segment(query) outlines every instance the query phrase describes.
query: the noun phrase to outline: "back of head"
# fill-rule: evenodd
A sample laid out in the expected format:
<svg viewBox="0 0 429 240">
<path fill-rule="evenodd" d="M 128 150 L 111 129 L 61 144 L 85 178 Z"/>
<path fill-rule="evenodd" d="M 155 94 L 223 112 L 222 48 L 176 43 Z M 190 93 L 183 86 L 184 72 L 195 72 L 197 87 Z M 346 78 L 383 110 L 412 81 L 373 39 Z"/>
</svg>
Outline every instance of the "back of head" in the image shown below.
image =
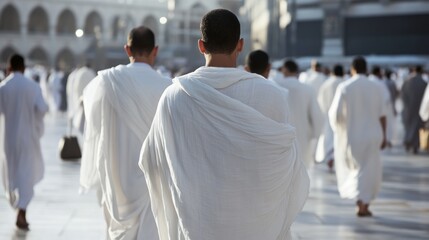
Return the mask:
<svg viewBox="0 0 429 240">
<path fill-rule="evenodd" d="M 296 62 L 292 60 L 286 60 L 283 65 L 283 68 L 287 70 L 289 73 L 293 74 L 297 74 L 299 70 L 298 66 Z"/>
<path fill-rule="evenodd" d="M 246 65 L 249 69 L 250 72 L 255 73 L 262 75 L 266 71 L 270 64 L 269 61 L 269 57 L 267 53 L 261 50 L 258 50 L 250 52 L 246 58 Z"/>
<path fill-rule="evenodd" d="M 414 67 L 413 70 L 414 72 L 418 74 L 422 74 L 423 73 L 423 69 L 421 65 L 418 65 Z"/>
<path fill-rule="evenodd" d="M 343 66 L 338 64 L 339 65 L 335 65 L 333 69 L 333 72 L 335 76 L 342 77 L 344 76 L 344 71 Z"/>
<path fill-rule="evenodd" d="M 240 23 L 235 14 L 225 9 L 216 9 L 211 11 L 204 16 L 201 21 L 200 28 L 202 35 L 202 40 L 207 53 L 214 54 L 228 54 L 232 53 L 235 49 L 240 38 Z"/>
<path fill-rule="evenodd" d="M 320 71 L 321 69 L 321 64 L 315 59 L 314 58 L 311 62 L 311 68 L 316 71 Z"/>
<path fill-rule="evenodd" d="M 24 59 L 21 55 L 17 54 L 15 54 L 11 56 L 8 61 L 10 71 L 24 71 L 25 67 L 25 64 Z"/>
<path fill-rule="evenodd" d="M 381 75 L 381 70 L 380 66 L 376 65 L 374 66 L 373 67 L 371 73 L 376 76 L 381 76 L 382 74 Z"/>
<path fill-rule="evenodd" d="M 149 28 L 142 26 L 135 28 L 131 30 L 128 36 L 127 44 L 130 48 L 131 53 L 136 56 L 149 55 L 154 48 L 155 46 L 155 37 L 153 32 Z"/>
<path fill-rule="evenodd" d="M 367 64 L 365 58 L 359 56 L 359 57 L 354 58 L 352 62 L 352 68 L 357 72 L 355 73 L 362 74 L 366 74 L 367 72 Z"/>
</svg>

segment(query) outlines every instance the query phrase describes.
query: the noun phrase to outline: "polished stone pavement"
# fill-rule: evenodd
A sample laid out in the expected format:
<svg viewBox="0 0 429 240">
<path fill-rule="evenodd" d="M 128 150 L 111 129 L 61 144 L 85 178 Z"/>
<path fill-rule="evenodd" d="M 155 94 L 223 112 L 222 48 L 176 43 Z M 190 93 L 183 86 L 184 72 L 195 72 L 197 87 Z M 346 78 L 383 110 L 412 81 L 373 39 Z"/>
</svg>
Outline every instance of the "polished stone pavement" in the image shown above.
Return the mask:
<svg viewBox="0 0 429 240">
<path fill-rule="evenodd" d="M 302 213 L 298 217 L 292 228 L 292 232 L 295 239 L 396 239 L 429 239 L 429 155 L 423 154 L 417 156 L 409 155 L 399 148 L 393 148 L 383 153 L 384 172 L 382 189 L 379 196 L 371 206 L 374 216 L 370 218 L 356 218 L 354 201 L 340 199 L 336 187 L 335 175 L 329 172 L 324 164 L 315 166 L 310 173 L 312 181 L 311 193 Z M 83 195 L 78 194 L 79 163 L 63 162 L 59 160 L 57 146 L 59 140 L 65 131 L 66 125 L 64 117 L 47 116 L 45 135 L 42 140 L 42 146 L 45 159 L 45 177 L 35 190 L 36 194 L 28 209 L 28 218 L 31 230 L 27 234 L 16 230 L 14 225 L 15 213 L 6 201 L 2 187 L 0 187 L 0 240 L 17 239 L 38 240 L 65 239 L 91 240 L 96 239 L 105 239 L 105 228 L 101 209 L 97 203 L 97 199 L 94 192 Z"/>
</svg>

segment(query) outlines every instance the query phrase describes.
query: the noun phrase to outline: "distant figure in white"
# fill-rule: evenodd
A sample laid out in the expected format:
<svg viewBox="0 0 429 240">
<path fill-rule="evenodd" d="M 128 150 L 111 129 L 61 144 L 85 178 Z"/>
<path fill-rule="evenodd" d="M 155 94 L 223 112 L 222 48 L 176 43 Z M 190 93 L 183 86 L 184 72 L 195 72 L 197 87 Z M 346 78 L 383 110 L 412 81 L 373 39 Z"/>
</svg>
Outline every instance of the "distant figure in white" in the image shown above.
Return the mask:
<svg viewBox="0 0 429 240">
<path fill-rule="evenodd" d="M 324 115 L 324 124 L 322 133 L 319 138 L 316 150 L 316 155 L 315 157 L 317 162 L 326 162 L 330 170 L 334 169 L 333 168 L 334 162 L 334 137 L 332 129 L 329 123 L 329 119 L 328 115 L 329 109 L 332 103 L 336 90 L 339 84 L 344 81 L 344 71 L 342 65 L 335 65 L 333 69 L 333 73 L 322 85 L 319 91 L 318 96 L 318 102 L 322 112 Z"/>
<path fill-rule="evenodd" d="M 299 69 L 297 64 L 292 60 L 286 60 L 283 65 L 282 70 L 284 78 L 275 78 L 276 83 L 282 87 L 287 89 L 289 93 L 290 122 L 296 129 L 298 144 L 299 155 L 307 168 L 310 168 L 314 162 L 313 150 L 310 144 L 312 139 L 317 139 L 323 127 L 323 115 L 318 104 L 316 92 L 312 87 L 300 82 L 297 77 Z"/>
<path fill-rule="evenodd" d="M 204 16 L 200 25 L 202 37 L 198 42 L 199 51 L 204 55 L 206 64 L 193 72 L 173 80 L 173 85 L 168 88 L 161 99 L 149 134 L 143 145 L 139 164 L 145 174 L 150 194 L 152 206 L 161 240 L 177 240 L 181 239 L 196 240 L 227 240 L 231 239 L 262 240 L 289 239 L 291 225 L 305 203 L 309 188 L 309 180 L 304 166 L 297 156 L 295 130 L 287 121 L 289 113 L 282 106 L 287 105 L 288 101 L 285 92 L 257 74 L 249 73 L 236 67 L 237 58 L 243 47 L 243 39 L 240 39 L 240 24 L 236 16 L 228 10 L 218 9 L 211 11 Z"/>
<path fill-rule="evenodd" d="M 13 55 L 8 62 L 8 76 L 0 83 L 0 165 L 4 187 L 6 191 L 6 196 L 12 207 L 18 209 L 16 225 L 19 229 L 29 230 L 29 225 L 26 218 L 26 210 L 34 194 L 34 186 L 43 178 L 44 172 L 44 164 L 40 144 L 40 140 L 44 131 L 44 126 L 43 119 L 48 107 L 43 98 L 39 85 L 34 81 L 23 76 L 25 66 L 23 57 L 19 55 Z"/>
<path fill-rule="evenodd" d="M 48 80 L 48 85 L 50 96 L 48 103 L 50 108 L 50 111 L 55 113 L 56 112 L 60 111 L 61 97 L 61 93 L 63 89 L 64 86 L 62 84 L 62 79 L 64 76 L 64 72 L 57 67 L 57 68 L 53 69 L 50 74 Z"/>
<path fill-rule="evenodd" d="M 335 168 L 339 193 L 342 198 L 356 199 L 358 208 L 357 214 L 359 217 L 372 216 L 372 214 L 369 210 L 369 204 L 376 196 L 381 186 L 382 174 L 382 165 L 380 157 L 380 149 L 384 148 L 386 144 L 386 124 L 384 95 L 383 91 L 376 82 L 370 80 L 366 77 L 367 69 L 366 59 L 358 57 L 353 60 L 351 68 L 352 77 L 338 86 L 336 92 L 335 96 L 329 111 L 329 118 L 331 126 L 334 132 L 334 142 Z"/>
<path fill-rule="evenodd" d="M 375 82 L 382 89 L 383 93 L 383 97 L 385 109 L 386 117 L 386 147 L 390 147 L 392 146 L 393 130 L 395 121 L 394 120 L 394 115 L 389 87 L 387 86 L 386 81 L 383 77 L 382 69 L 378 66 L 376 65 L 372 67 L 371 74 L 368 78 L 370 80 Z"/>
<path fill-rule="evenodd" d="M 88 66 L 90 65 L 86 65 L 73 71 L 70 74 L 67 81 L 67 91 L 68 115 L 69 121 L 72 127 L 83 133 L 84 125 L 85 121 L 82 100 L 83 91 L 90 81 L 96 77 L 95 72 Z"/>
<path fill-rule="evenodd" d="M 87 189 L 101 185 L 102 193 L 102 203 L 108 230 L 108 238 L 125 240 L 138 239 L 158 239 L 158 233 L 150 204 L 149 194 L 144 175 L 138 167 L 139 154 L 143 142 L 147 135 L 157 108 L 158 101 L 166 87 L 171 83 L 170 79 L 164 78 L 152 68 L 158 52 L 153 32 L 148 28 L 142 26 L 132 29 L 128 36 L 128 42 L 124 47 L 130 61 L 129 65 L 120 65 L 116 67 L 98 72 L 97 77 L 88 84 L 83 95 L 83 103 L 86 120 L 80 182 L 83 187 Z"/>
<path fill-rule="evenodd" d="M 323 74 L 321 64 L 316 60 L 312 60 L 311 64 L 311 68 L 300 76 L 300 82 L 301 82 L 310 86 L 315 90 L 316 94 L 320 91 L 319 90 L 326 78 L 327 77 Z"/>
</svg>

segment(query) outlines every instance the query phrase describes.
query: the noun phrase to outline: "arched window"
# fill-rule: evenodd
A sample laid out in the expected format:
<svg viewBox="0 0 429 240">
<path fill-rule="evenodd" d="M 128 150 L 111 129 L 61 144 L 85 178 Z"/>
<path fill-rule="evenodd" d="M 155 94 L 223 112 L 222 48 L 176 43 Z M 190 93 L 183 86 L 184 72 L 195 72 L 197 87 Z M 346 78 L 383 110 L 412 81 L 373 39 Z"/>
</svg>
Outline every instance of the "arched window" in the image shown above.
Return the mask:
<svg viewBox="0 0 429 240">
<path fill-rule="evenodd" d="M 156 18 L 154 16 L 150 15 L 146 17 L 143 22 L 143 26 L 150 28 L 153 32 L 155 36 L 155 39 L 159 37 L 158 35 L 159 31 L 158 26 L 158 22 Z"/>
<path fill-rule="evenodd" d="M 8 59 L 14 54 L 18 53 L 15 48 L 14 48 L 10 46 L 9 46 L 7 47 L 6 47 L 2 50 L 1 55 L 1 62 L 3 63 L 7 63 Z"/>
<path fill-rule="evenodd" d="M 31 33 L 48 33 L 49 31 L 49 25 L 48 16 L 46 12 L 42 7 L 38 6 L 31 11 L 27 26 L 28 26 L 28 32 Z"/>
<path fill-rule="evenodd" d="M 19 33 L 20 31 L 20 18 L 17 9 L 12 5 L 10 4 L 5 6 L 1 12 L 0 19 L 0 31 L 10 32 L 14 32 Z"/>
<path fill-rule="evenodd" d="M 43 48 L 39 47 L 36 47 L 30 52 L 29 56 L 29 60 L 33 62 L 34 63 L 45 65 L 48 65 L 49 61 L 48 60 L 48 56 L 46 52 Z"/>
<path fill-rule="evenodd" d="M 66 70 L 70 70 L 73 66 L 74 68 L 75 59 L 74 55 L 69 49 L 65 48 L 58 53 L 56 59 L 56 66 L 61 67 L 59 68 Z"/>
<path fill-rule="evenodd" d="M 102 19 L 98 12 L 93 11 L 86 17 L 84 31 L 86 35 L 94 35 L 101 34 L 103 30 L 102 27 Z"/>
<path fill-rule="evenodd" d="M 68 9 L 64 10 L 63 10 L 59 16 L 57 22 L 56 31 L 58 34 L 71 35 L 75 33 L 76 27 L 76 20 L 74 14 Z"/>
</svg>

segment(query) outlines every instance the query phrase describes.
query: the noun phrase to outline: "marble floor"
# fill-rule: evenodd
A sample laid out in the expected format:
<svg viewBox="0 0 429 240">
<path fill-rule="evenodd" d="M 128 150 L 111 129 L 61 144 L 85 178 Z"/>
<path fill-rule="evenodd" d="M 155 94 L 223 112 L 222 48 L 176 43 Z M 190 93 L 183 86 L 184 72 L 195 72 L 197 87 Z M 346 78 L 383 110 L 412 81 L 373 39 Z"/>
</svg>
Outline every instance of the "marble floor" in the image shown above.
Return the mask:
<svg viewBox="0 0 429 240">
<path fill-rule="evenodd" d="M 370 240 L 387 239 L 429 239 L 429 155 L 423 154 L 415 156 L 407 154 L 399 148 L 393 148 L 383 153 L 384 172 L 382 189 L 379 196 L 371 207 L 374 217 L 370 218 L 356 218 L 355 213 L 355 205 L 353 201 L 340 199 L 336 187 L 335 175 L 329 172 L 324 165 L 316 165 L 310 173 L 312 181 L 311 193 L 303 210 L 292 227 L 292 234 L 295 239 L 366 239 Z M 35 196 L 29 207 L 27 214 L 31 230 L 26 233 L 16 230 L 14 225 L 15 213 L 11 208 L 5 198 L 3 190 L 0 186 L 0 240 L 16 239 L 39 240 L 64 239 L 75 239 L 82 240 L 105 239 L 105 228 L 101 209 L 98 204 L 95 193 L 79 194 L 79 163 L 63 162 L 58 157 L 58 141 L 65 132 L 66 124 L 64 117 L 47 116 L 46 121 L 46 130 L 42 142 L 43 153 L 45 158 L 45 177 L 35 189 Z"/>
</svg>

